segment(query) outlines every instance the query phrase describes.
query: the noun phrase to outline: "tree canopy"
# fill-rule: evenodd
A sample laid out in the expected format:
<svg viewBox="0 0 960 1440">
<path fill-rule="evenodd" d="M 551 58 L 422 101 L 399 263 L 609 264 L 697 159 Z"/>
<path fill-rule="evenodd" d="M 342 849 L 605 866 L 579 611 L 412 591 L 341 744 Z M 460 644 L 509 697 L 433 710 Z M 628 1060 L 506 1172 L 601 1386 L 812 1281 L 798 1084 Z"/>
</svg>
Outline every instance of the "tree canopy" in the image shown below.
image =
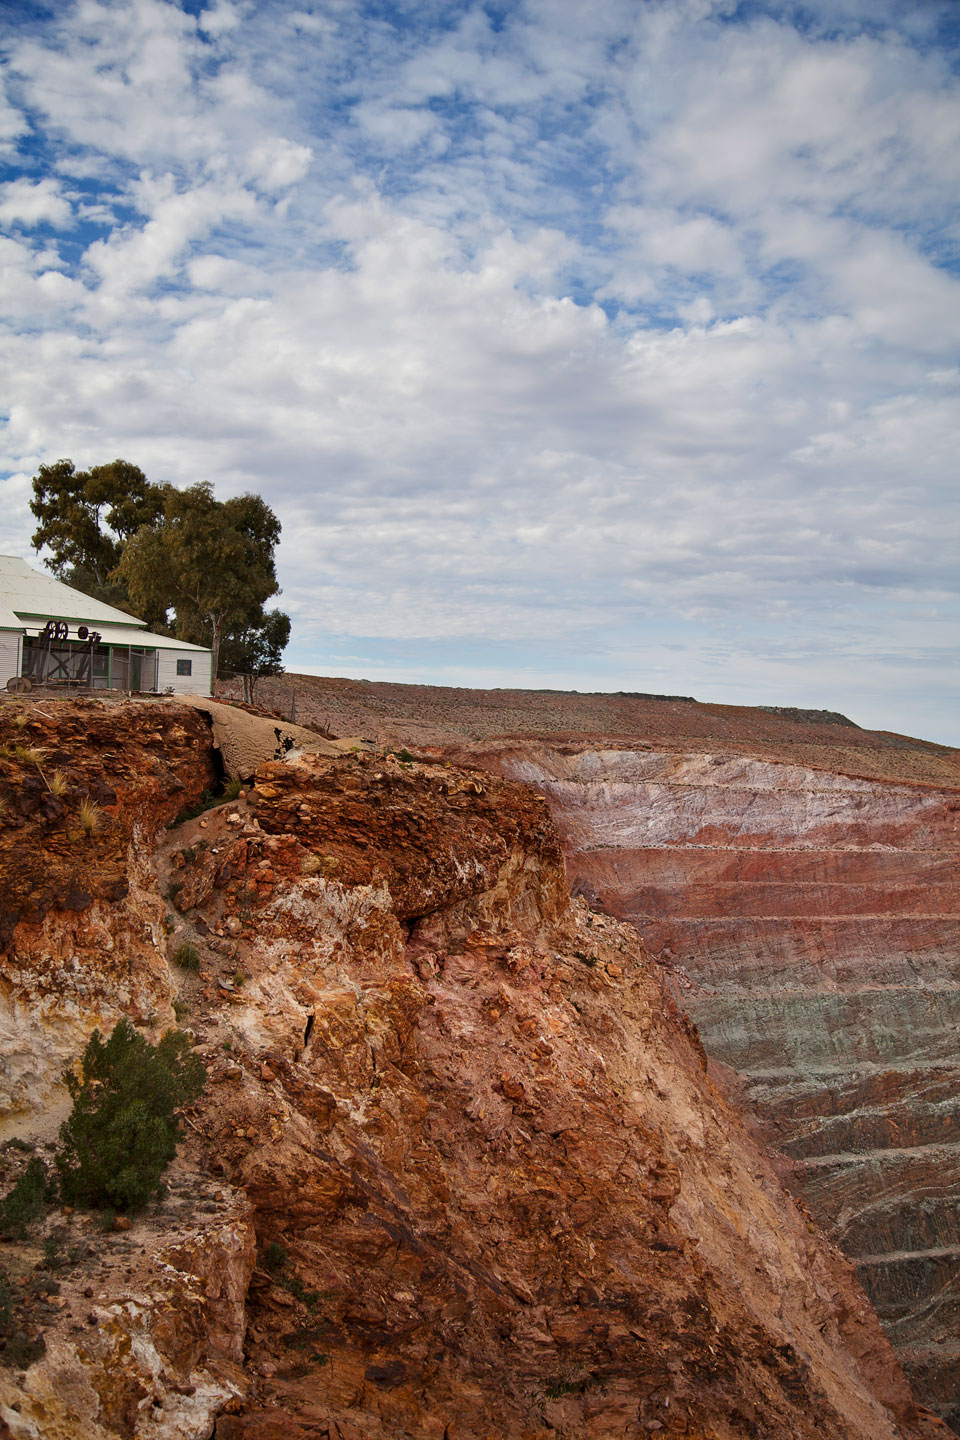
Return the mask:
<svg viewBox="0 0 960 1440">
<path fill-rule="evenodd" d="M 126 541 L 142 526 L 156 526 L 163 512 L 165 488 L 151 483 L 137 466 L 121 459 L 78 472 L 70 459 L 62 459 L 49 466 L 41 465 L 33 481 L 34 498 L 30 507 L 39 524 L 31 540 L 37 551 L 46 546 L 52 554 L 48 566 L 59 579 L 107 603 L 122 605 L 128 598 L 123 585 L 114 576 Z"/>
<path fill-rule="evenodd" d="M 155 629 L 171 631 L 181 640 L 212 647 L 215 673 L 223 668 L 255 674 L 280 673 L 282 650 L 289 639 L 290 621 L 281 611 L 265 611 L 264 604 L 279 592 L 273 555 L 280 536 L 279 520 L 262 498 L 251 493 L 218 502 L 208 481 L 184 489 L 151 483 L 137 466 L 121 459 L 81 472 L 66 458 L 41 468 L 33 480 L 32 510 L 39 523 L 32 542 L 38 550 L 46 546 L 52 554 L 47 566 L 61 579 L 88 594 L 135 612 Z"/>
</svg>

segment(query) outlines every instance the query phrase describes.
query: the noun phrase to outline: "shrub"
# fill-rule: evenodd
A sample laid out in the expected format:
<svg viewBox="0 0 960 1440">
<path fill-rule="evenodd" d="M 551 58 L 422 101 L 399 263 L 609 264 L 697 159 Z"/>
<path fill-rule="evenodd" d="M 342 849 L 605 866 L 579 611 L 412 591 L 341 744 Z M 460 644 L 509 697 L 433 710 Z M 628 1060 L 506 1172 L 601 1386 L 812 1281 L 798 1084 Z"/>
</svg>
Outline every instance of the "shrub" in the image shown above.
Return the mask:
<svg viewBox="0 0 960 1440">
<path fill-rule="evenodd" d="M 63 1199 L 68 1203 L 125 1210 L 138 1209 L 161 1190 L 161 1175 L 175 1153 L 178 1133 L 175 1109 L 196 1099 L 203 1089 L 206 1074 L 199 1058 L 191 1054 L 187 1036 L 171 1030 L 153 1047 L 124 1017 L 106 1041 L 95 1030 L 82 1056 L 79 1077 L 69 1071 L 65 1078 L 74 1106 L 60 1130 L 60 1147 L 56 1159 Z"/>
<path fill-rule="evenodd" d="M 277 1272 L 283 1270 L 289 1258 L 287 1249 L 278 1240 L 272 1240 L 266 1246 L 263 1253 L 263 1260 L 266 1268 L 273 1272 Z"/>
<path fill-rule="evenodd" d="M 197 947 L 191 943 L 182 943 L 174 953 L 174 962 L 182 969 L 192 972 L 198 972 L 200 968 L 200 956 Z"/>
<path fill-rule="evenodd" d="M 13 1188 L 0 1204 L 0 1216 L 5 1233 L 17 1239 L 24 1239 L 29 1227 L 43 1218 L 49 1196 L 49 1179 L 45 1165 L 37 1156 L 29 1161 L 26 1169 Z"/>
</svg>

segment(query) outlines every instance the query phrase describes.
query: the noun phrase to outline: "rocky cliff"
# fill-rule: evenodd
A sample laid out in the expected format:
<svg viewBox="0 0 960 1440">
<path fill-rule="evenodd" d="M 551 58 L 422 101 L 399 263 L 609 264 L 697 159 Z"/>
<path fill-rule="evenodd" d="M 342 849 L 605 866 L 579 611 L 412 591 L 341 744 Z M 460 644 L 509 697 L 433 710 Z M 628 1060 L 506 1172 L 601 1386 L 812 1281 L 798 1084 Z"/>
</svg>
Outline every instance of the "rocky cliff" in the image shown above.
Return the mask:
<svg viewBox="0 0 960 1440">
<path fill-rule="evenodd" d="M 679 697 L 462 690 L 289 676 L 275 683 L 278 704 L 296 688 L 299 708 L 378 738 L 493 768 L 540 786 L 557 820 L 572 883 L 604 909 L 635 922 L 702 1032 L 707 1051 L 745 1077 L 744 1099 L 772 1124 L 771 1138 L 794 1165 L 788 1181 L 851 1257 L 919 1391 L 960 1429 L 960 1201 L 958 1197 L 958 838 L 960 752 L 907 737 L 866 731 L 829 712 L 708 705 Z"/>
<path fill-rule="evenodd" d="M 500 756 L 504 772 L 535 784 L 548 796 L 561 833 L 572 885 L 605 909 L 634 922 L 700 1029 L 708 1054 L 738 1070 L 749 1102 L 771 1122 L 776 1145 L 794 1164 L 790 1182 L 857 1266 L 862 1281 L 918 1390 L 956 1425 L 960 1422 L 960 983 L 960 788 L 835 773 L 726 751 L 513 746 Z"/>
<path fill-rule="evenodd" d="M 672 1435 L 699 1440 L 932 1437 L 943 1428 L 916 1405 L 851 1268 L 783 1189 L 771 1160 L 707 1070 L 701 1043 L 630 926 L 569 902 L 557 834 L 544 804 L 530 788 L 468 768 L 408 763 L 391 756 L 298 754 L 259 766 L 250 792 L 184 819 L 216 773 L 206 717 L 177 703 L 0 706 L 0 883 L 9 902 L 1 975 L 6 1134 L 20 1137 L 5 1166 L 51 1134 L 59 1109 L 58 1071 L 88 1032 L 124 1013 L 155 1035 L 178 1013 L 208 1066 L 208 1090 L 190 1113 L 168 1196 L 148 1213 L 97 1236 L 85 1215 L 53 1214 L 42 1237 L 3 1247 L 0 1257 L 47 1349 L 23 1369 L 0 1366 L 0 1422 L 16 1440 L 111 1440 L 120 1436 L 230 1440 L 612 1436 Z M 68 1258 L 58 1269 L 48 1251 L 54 1237 Z M 54 1282 L 35 1294 L 35 1265 Z M 200 968 L 178 967 L 189 944 Z"/>
</svg>

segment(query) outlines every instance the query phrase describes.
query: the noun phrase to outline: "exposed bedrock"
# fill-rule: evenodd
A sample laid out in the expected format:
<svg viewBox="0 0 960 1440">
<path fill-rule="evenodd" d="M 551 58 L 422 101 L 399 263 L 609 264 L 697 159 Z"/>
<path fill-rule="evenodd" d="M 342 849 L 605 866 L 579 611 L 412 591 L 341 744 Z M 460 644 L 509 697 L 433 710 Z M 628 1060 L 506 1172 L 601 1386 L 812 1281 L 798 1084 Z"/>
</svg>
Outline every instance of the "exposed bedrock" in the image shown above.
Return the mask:
<svg viewBox="0 0 960 1440">
<path fill-rule="evenodd" d="M 857 1262 L 860 1277 L 921 1396 L 960 1430 L 960 1183 L 960 790 L 943 786 L 887 782 L 732 755 L 529 743 L 492 747 L 503 773 L 534 783 L 547 795 L 562 836 L 571 887 L 638 926 L 650 950 L 667 966 L 710 1054 L 741 1072 L 750 1098 L 795 1167 L 793 1183 L 820 1222 Z"/>
</svg>

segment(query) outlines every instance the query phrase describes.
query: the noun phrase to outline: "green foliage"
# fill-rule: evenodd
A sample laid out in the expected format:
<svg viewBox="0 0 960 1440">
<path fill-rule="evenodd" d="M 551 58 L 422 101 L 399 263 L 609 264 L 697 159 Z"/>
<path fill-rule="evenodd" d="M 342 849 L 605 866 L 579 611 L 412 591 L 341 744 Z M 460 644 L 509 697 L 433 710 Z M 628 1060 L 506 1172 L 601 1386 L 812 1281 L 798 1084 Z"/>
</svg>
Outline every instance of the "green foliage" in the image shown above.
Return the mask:
<svg viewBox="0 0 960 1440">
<path fill-rule="evenodd" d="M 291 1348 L 307 1350 L 312 1350 L 318 1343 L 329 1328 L 329 1322 L 321 1321 L 299 1326 L 284 1336 L 285 1344 Z M 325 1353 L 314 1351 L 310 1358 L 317 1364 L 325 1364 L 329 1358 Z"/>
<path fill-rule="evenodd" d="M 222 797 L 215 796 L 211 791 L 204 790 L 195 804 L 183 808 L 165 828 L 172 830 L 189 820 L 197 817 L 212 808 L 222 803 Z"/>
<path fill-rule="evenodd" d="M 46 1167 L 37 1156 L 29 1161 L 26 1169 L 13 1188 L 0 1204 L 0 1222 L 5 1233 L 15 1239 L 22 1239 L 26 1237 L 29 1227 L 44 1218 L 50 1194 L 50 1184 Z"/>
<path fill-rule="evenodd" d="M 151 484 L 139 468 L 121 459 L 80 472 L 68 458 L 49 466 L 41 465 L 34 479 L 31 509 L 39 524 L 32 541 L 36 549 L 46 546 L 52 553 L 51 569 L 61 579 L 88 594 L 121 607 L 130 604 L 126 589 L 114 575 L 127 539 L 142 526 L 155 526 L 163 510 L 165 488 Z"/>
<path fill-rule="evenodd" d="M 196 1099 L 203 1089 L 206 1074 L 199 1058 L 191 1054 L 187 1036 L 171 1030 L 153 1047 L 124 1017 L 106 1041 L 95 1030 L 81 1058 L 80 1075 L 67 1073 L 66 1081 L 74 1106 L 60 1130 L 60 1148 L 56 1157 L 62 1196 L 68 1203 L 126 1211 L 140 1208 L 161 1190 L 161 1174 L 175 1154 L 178 1132 L 175 1109 Z"/>
<path fill-rule="evenodd" d="M 220 656 L 220 671 L 225 674 L 232 673 L 259 676 L 283 674 L 282 652 L 289 642 L 291 626 L 289 617 L 283 612 L 274 610 L 264 614 L 262 620 L 238 629 L 224 639 Z"/>
<path fill-rule="evenodd" d="M 190 972 L 198 972 L 200 968 L 200 956 L 197 947 L 187 941 L 179 946 L 173 956 L 174 962 L 181 968 Z"/>
<path fill-rule="evenodd" d="M 154 527 L 143 527 L 125 544 L 116 572 L 142 613 L 163 606 L 174 609 L 176 637 L 213 648 L 215 674 L 219 669 L 221 648 L 229 636 L 240 646 L 253 642 L 242 638 L 260 634 L 261 641 L 282 640 L 280 623 L 265 614 L 263 604 L 279 591 L 273 554 L 280 535 L 279 520 L 260 497 L 248 494 L 219 502 L 206 481 L 183 490 L 167 489 L 162 521 Z"/>
<path fill-rule="evenodd" d="M 313 1312 L 317 1310 L 322 1297 L 319 1292 L 306 1288 L 300 1275 L 295 1275 L 284 1282 L 286 1289 L 309 1310 Z"/>
<path fill-rule="evenodd" d="M 289 1255 L 287 1250 L 280 1242 L 273 1240 L 268 1243 L 263 1252 L 263 1262 L 267 1269 L 275 1273 L 283 1270 L 288 1261 Z"/>
</svg>

